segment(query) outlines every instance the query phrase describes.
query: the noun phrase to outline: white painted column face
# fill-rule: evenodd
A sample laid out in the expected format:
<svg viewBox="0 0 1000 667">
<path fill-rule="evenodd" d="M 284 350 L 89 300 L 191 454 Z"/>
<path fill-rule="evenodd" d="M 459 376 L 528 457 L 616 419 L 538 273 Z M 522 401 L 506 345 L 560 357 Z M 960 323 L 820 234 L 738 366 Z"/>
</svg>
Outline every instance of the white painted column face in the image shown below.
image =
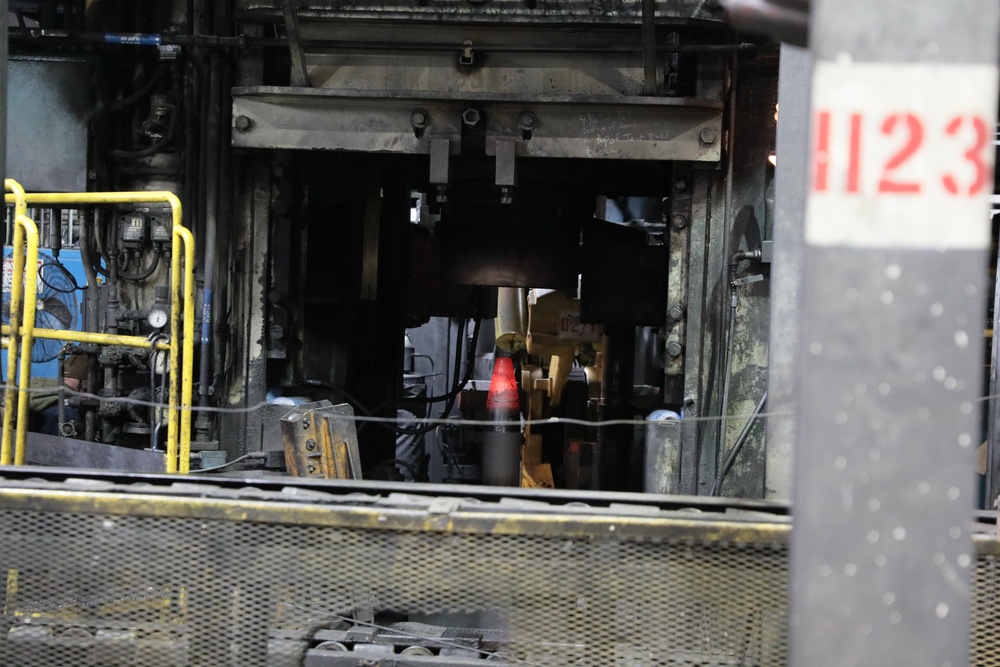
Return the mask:
<svg viewBox="0 0 1000 667">
<path fill-rule="evenodd" d="M 990 240 L 989 197 L 993 187 L 992 173 L 994 122 L 997 92 L 997 70 L 990 65 L 856 63 L 846 60 L 842 62 L 821 62 L 816 65 L 813 94 L 813 156 L 806 228 L 806 243 L 818 246 L 870 248 L 963 249 L 988 247 Z"/>
</svg>

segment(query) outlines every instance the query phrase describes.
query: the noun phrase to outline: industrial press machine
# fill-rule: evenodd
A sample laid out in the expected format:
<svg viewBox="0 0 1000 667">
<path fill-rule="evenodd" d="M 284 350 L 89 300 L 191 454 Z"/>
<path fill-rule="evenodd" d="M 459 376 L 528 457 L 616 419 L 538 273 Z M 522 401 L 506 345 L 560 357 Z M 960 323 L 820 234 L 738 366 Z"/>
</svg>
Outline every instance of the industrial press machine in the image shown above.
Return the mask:
<svg viewBox="0 0 1000 667">
<path fill-rule="evenodd" d="M 536 665 L 784 665 L 811 652 L 788 623 L 797 612 L 815 630 L 816 590 L 845 594 L 837 627 L 852 628 L 844 646 L 909 646 L 921 619 L 954 625 L 977 665 L 996 664 L 995 447 L 965 422 L 993 414 L 975 388 L 994 378 L 980 363 L 993 342 L 979 255 L 946 264 L 998 234 L 963 233 L 961 220 L 976 218 L 987 229 L 993 117 L 968 100 L 995 102 L 989 70 L 947 70 L 955 89 L 926 145 L 963 144 L 953 162 L 914 159 L 939 118 L 895 109 L 838 108 L 836 100 L 875 99 L 881 85 L 904 107 L 920 76 L 863 67 L 908 40 L 899 30 L 853 38 L 822 1 L 768 0 L 155 0 L 8 0 L 7 228 L 3 287 L 5 406 L 2 452 L 0 475 L 0 575 L 5 576 L 0 663 L 161 666 Z M 836 236 L 833 210 L 862 227 L 885 211 L 837 201 L 867 191 L 871 156 L 885 157 L 878 194 L 945 193 L 901 211 L 907 221 L 964 202 L 951 236 Z M 910 426 L 899 414 L 963 451 L 907 457 L 892 446 Z M 848 594 L 864 574 L 879 603 L 853 607 Z M 839 530 L 824 534 L 815 513 L 825 502 Z M 990 52 L 940 56 L 986 68 Z M 931 573 L 920 587 L 899 588 L 903 572 Z M 934 399 L 908 393 L 908 383 L 936 382 Z M 813 562 L 809 545 L 830 539 L 829 559 Z M 805 519 L 792 532 L 792 479 Z M 844 390 L 825 404 L 818 377 Z M 978 492 L 972 450 L 984 440 Z M 869 314 L 880 326 L 840 327 Z M 33 425 L 45 409 L 56 432 Z M 852 540 L 879 553 L 845 552 Z"/>
</svg>

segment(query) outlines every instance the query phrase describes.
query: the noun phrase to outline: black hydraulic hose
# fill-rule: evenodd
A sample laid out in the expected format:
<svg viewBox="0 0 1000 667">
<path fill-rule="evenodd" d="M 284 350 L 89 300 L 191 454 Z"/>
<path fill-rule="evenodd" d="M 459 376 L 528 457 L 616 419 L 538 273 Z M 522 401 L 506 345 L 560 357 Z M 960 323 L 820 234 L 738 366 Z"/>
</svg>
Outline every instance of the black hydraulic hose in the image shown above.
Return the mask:
<svg viewBox="0 0 1000 667">
<path fill-rule="evenodd" d="M 474 365 L 474 354 L 480 331 L 482 320 L 477 317 L 472 340 L 469 344 L 469 350 L 465 373 L 460 382 L 451 392 L 440 397 L 424 399 L 420 402 L 430 403 L 445 400 L 445 405 L 442 411 L 442 416 L 447 416 L 451 411 L 458 396 L 471 379 Z M 382 424 L 399 434 L 406 435 L 420 435 L 432 431 L 439 425 L 433 422 L 424 426 L 411 429 L 403 428 L 390 424 Z M 411 402 L 418 399 L 398 401 L 400 403 Z"/>
<path fill-rule="evenodd" d="M 153 258 L 149 265 L 145 268 L 136 273 L 129 273 L 119 269 L 118 273 L 118 277 L 123 280 L 134 282 L 143 281 L 149 278 L 155 272 L 159 265 L 161 253 L 160 246 L 155 246 L 152 252 Z"/>
<path fill-rule="evenodd" d="M 159 153 L 171 143 L 176 133 L 179 113 L 176 108 L 170 113 L 170 119 L 167 130 L 159 140 L 145 149 L 134 151 L 114 150 L 110 150 L 108 154 L 113 158 L 123 160 L 141 159 Z"/>
<path fill-rule="evenodd" d="M 717 476 L 710 493 L 711 496 L 720 496 L 722 485 L 726 477 L 732 468 L 739 454 L 748 440 L 752 428 L 763 411 L 767 401 L 768 392 L 765 390 L 754 411 L 747 421 L 732 448 L 726 457 L 719 473 Z"/>
<path fill-rule="evenodd" d="M 38 271 L 38 278 L 46 288 L 56 293 L 71 294 L 79 290 L 86 289 L 78 284 L 75 277 L 62 263 L 57 260 L 51 261 L 43 261 L 41 265 L 43 267 L 52 266 L 59 270 L 70 282 L 72 286 L 70 289 L 60 288 L 50 283 L 44 276 L 44 271 Z"/>
<path fill-rule="evenodd" d="M 384 468 L 397 466 L 401 466 L 407 470 L 411 476 L 411 481 L 416 482 L 423 481 L 415 468 L 408 462 L 398 459 L 388 459 L 373 467 L 369 472 L 365 474 L 365 478 L 371 478 L 374 471 Z"/>
<path fill-rule="evenodd" d="M 132 105 L 149 94 L 162 79 L 168 69 L 166 66 L 161 66 L 148 81 L 135 91 L 126 97 L 112 102 L 104 107 L 103 111 L 117 111 Z"/>
</svg>

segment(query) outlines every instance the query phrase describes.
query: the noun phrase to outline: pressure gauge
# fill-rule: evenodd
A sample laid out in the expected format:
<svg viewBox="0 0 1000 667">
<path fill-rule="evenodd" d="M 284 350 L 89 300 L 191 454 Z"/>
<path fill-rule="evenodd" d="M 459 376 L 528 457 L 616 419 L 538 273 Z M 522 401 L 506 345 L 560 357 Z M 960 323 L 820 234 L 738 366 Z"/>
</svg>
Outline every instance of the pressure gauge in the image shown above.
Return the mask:
<svg viewBox="0 0 1000 667">
<path fill-rule="evenodd" d="M 154 307 L 149 312 L 147 316 L 147 322 L 154 328 L 159 329 L 165 327 L 168 321 L 168 315 L 166 311 L 160 308 Z"/>
</svg>

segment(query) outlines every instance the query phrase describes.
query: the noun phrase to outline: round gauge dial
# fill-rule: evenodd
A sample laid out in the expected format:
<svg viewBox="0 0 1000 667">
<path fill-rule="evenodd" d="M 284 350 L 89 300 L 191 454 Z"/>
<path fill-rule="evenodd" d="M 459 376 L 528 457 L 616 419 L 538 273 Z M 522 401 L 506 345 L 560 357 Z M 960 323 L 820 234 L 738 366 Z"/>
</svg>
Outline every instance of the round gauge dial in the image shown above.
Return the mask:
<svg viewBox="0 0 1000 667">
<path fill-rule="evenodd" d="M 168 314 L 163 310 L 159 308 L 154 308 L 148 314 L 147 321 L 153 328 L 162 328 L 168 323 Z"/>
</svg>

